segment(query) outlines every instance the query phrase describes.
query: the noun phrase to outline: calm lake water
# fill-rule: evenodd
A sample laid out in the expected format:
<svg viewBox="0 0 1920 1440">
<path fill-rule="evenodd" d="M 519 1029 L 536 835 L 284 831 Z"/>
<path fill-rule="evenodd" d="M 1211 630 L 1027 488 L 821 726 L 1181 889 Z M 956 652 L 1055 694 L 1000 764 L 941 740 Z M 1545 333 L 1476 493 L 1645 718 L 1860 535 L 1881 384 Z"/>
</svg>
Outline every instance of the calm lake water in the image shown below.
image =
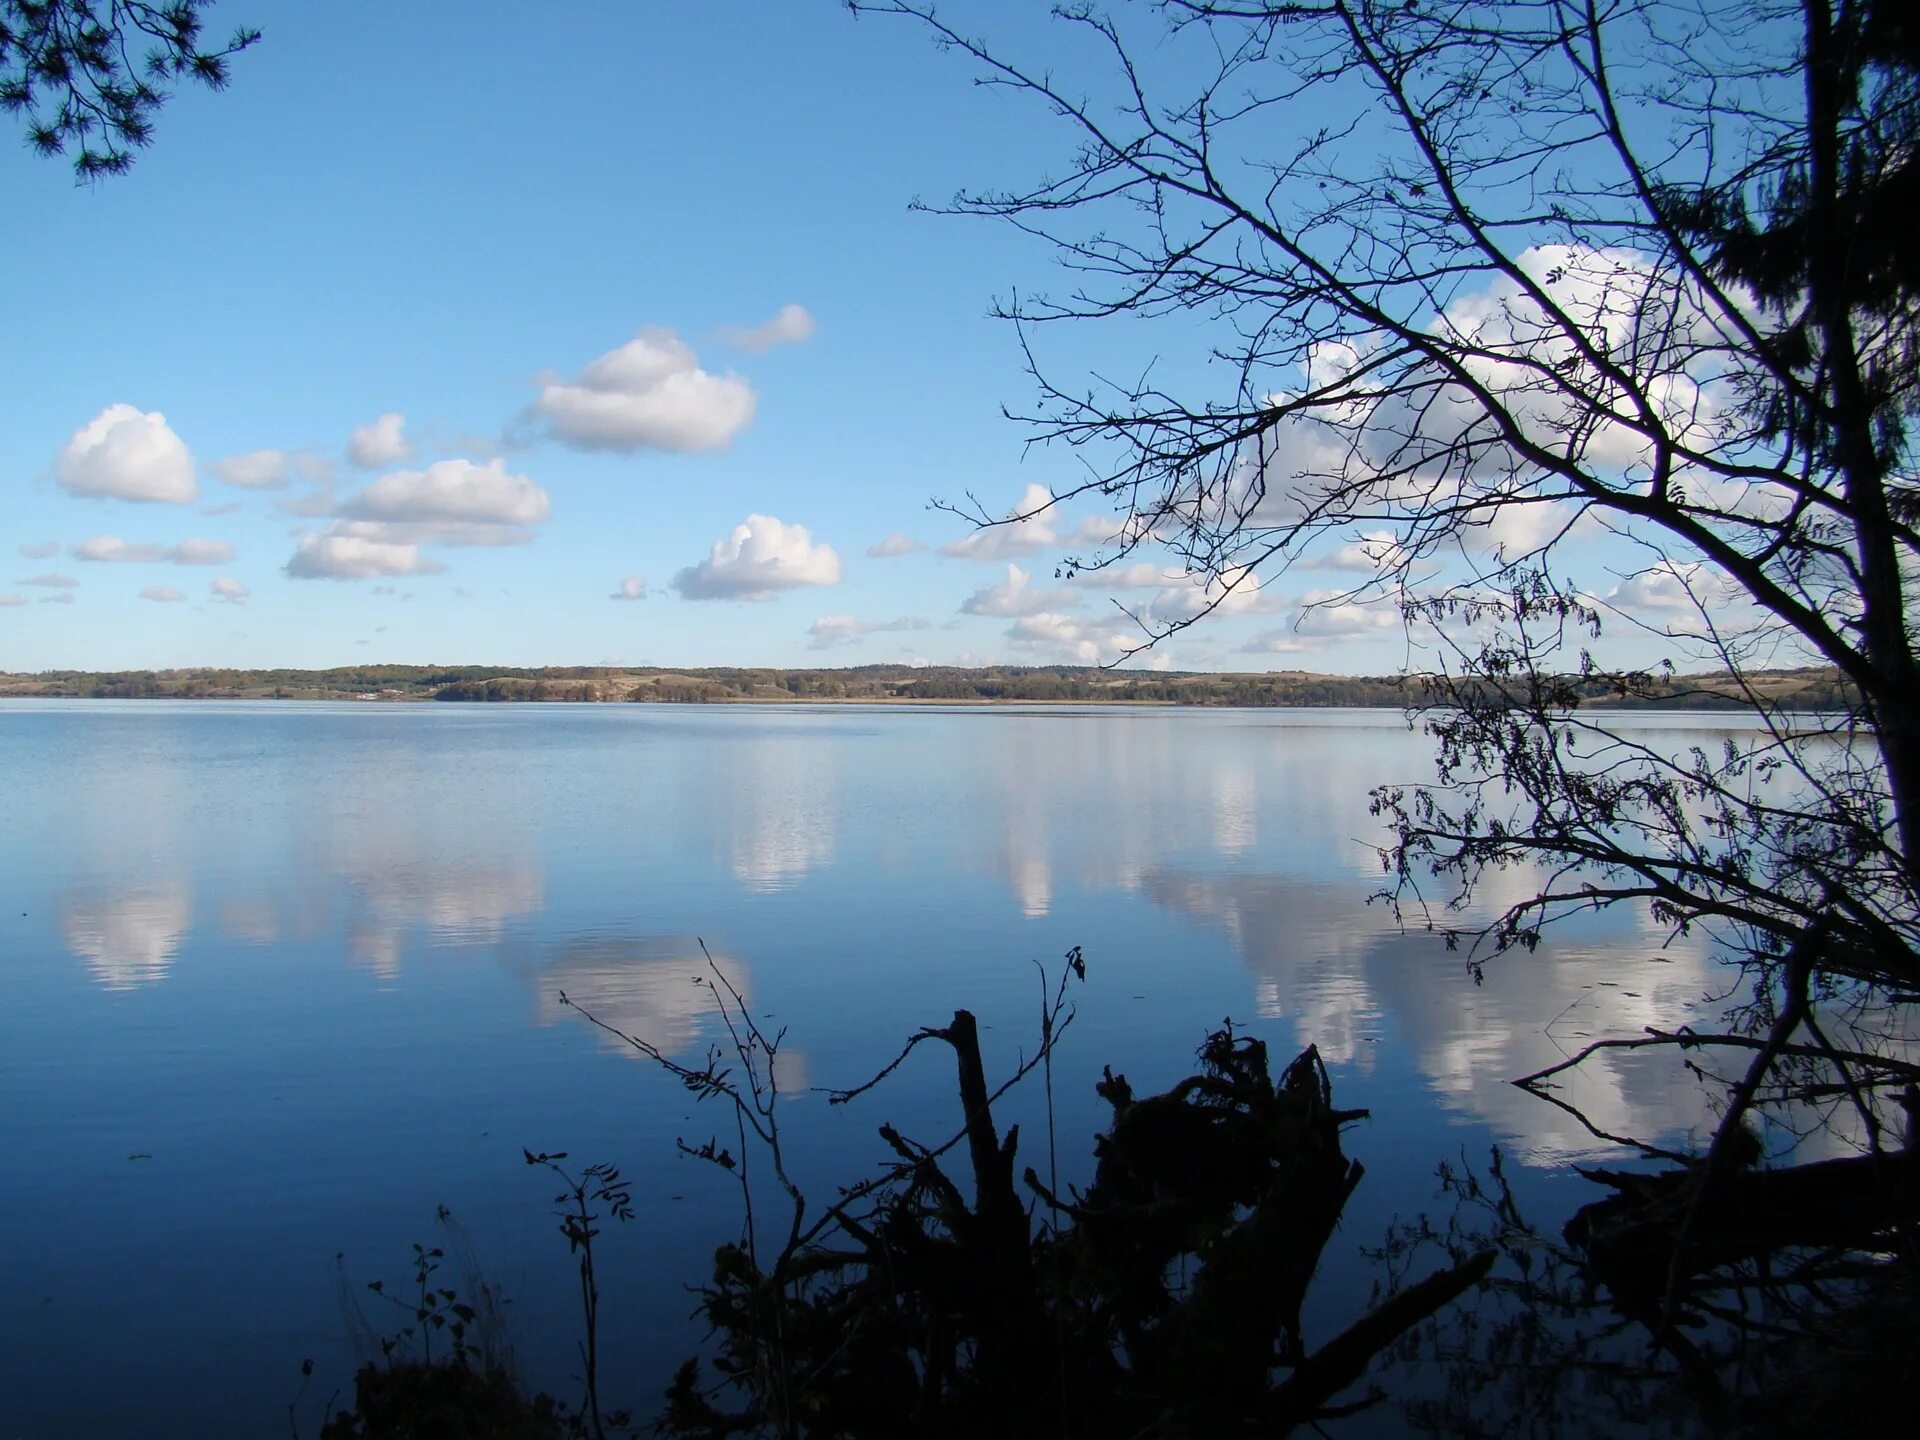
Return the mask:
<svg viewBox="0 0 1920 1440">
<path fill-rule="evenodd" d="M 892 1056 L 904 1035 L 965 1005 L 982 1017 L 990 1067 L 1004 1072 L 1037 1037 L 1038 962 L 1084 946 L 1089 972 L 1055 1075 L 1063 1178 L 1082 1176 L 1101 1111 L 1091 1081 L 1108 1062 L 1146 1091 L 1186 1074 L 1200 1039 L 1227 1015 L 1271 1041 L 1279 1062 L 1312 1041 L 1331 1067 L 1337 1102 L 1374 1110 L 1347 1143 L 1369 1169 L 1318 1281 L 1318 1338 L 1363 1309 L 1372 1277 L 1357 1249 L 1433 1203 L 1436 1162 L 1505 1147 L 1544 1219 L 1588 1197 L 1555 1166 L 1600 1150 L 1574 1120 L 1506 1083 L 1602 1034 L 1676 1023 L 1726 981 L 1703 952 L 1620 915 L 1492 968 L 1481 986 L 1430 937 L 1402 935 L 1368 895 L 1380 881 L 1369 787 L 1431 777 L 1428 742 L 1389 712 L 5 702 L 0 707 L 7 818 L 0 849 L 0 1436 L 285 1434 L 304 1358 L 317 1366 L 299 1413 L 311 1435 L 328 1391 L 348 1393 L 366 1281 L 406 1279 L 411 1241 L 438 1243 L 437 1206 L 461 1221 L 482 1270 L 509 1294 L 512 1334 L 529 1380 L 571 1397 L 577 1300 L 547 1181 L 522 1163 L 522 1146 L 619 1162 L 634 1179 L 640 1219 L 603 1240 L 605 1395 L 645 1412 L 697 1336 L 685 1290 L 739 1224 L 731 1192 L 673 1148 L 726 1120 L 560 1006 L 558 994 L 689 1059 L 713 1040 L 699 942 L 787 1040 L 788 1136 L 819 1194 L 879 1157 L 882 1120 L 932 1140 L 956 1127 L 950 1057 L 928 1051 L 856 1106 L 830 1108 L 801 1086 L 854 1084 Z M 1574 1095 L 1605 1129 L 1671 1139 L 1704 1115 L 1691 1081 L 1625 1054 L 1592 1067 Z M 1035 1146 L 1044 1126 L 1032 1094 L 1004 1110 Z M 1641 717 L 1689 744 L 1700 719 Z"/>
</svg>

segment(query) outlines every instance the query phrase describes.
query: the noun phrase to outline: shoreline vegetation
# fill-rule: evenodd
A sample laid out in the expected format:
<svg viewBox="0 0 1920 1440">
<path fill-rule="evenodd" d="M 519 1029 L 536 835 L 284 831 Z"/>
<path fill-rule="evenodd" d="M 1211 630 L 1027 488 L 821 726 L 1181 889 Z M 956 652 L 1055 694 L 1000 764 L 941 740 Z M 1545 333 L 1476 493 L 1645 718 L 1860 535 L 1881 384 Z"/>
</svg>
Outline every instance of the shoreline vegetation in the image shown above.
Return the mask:
<svg viewBox="0 0 1920 1440">
<path fill-rule="evenodd" d="M 538 667 L 371 665 L 318 670 L 193 668 L 168 670 L 0 672 L 0 698 L 190 699 L 516 702 L 671 703 L 1089 704 L 1264 708 L 1401 708 L 1423 704 L 1431 688 L 1425 676 L 1349 676 L 1306 672 L 1127 672 L 1091 667 L 918 667 L 883 664 L 844 668 L 776 668 Z M 1812 712 L 1847 709 L 1855 696 L 1831 666 L 1746 673 L 1738 684 L 1724 673 L 1599 678 L 1540 679 L 1559 688 L 1563 704 L 1672 709 L 1751 710 L 1756 690 L 1780 708 Z"/>
</svg>

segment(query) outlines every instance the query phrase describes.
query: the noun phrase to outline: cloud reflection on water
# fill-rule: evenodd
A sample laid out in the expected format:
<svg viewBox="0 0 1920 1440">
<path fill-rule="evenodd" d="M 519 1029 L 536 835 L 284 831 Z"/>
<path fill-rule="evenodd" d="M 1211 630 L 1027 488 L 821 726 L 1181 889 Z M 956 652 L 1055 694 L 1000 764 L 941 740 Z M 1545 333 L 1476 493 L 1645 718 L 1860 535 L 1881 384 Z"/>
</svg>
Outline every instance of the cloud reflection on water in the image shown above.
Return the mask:
<svg viewBox="0 0 1920 1440">
<path fill-rule="evenodd" d="M 1330 1062 L 1373 1069 L 1380 1045 L 1408 1051 L 1432 1090 L 1455 1112 L 1475 1117 L 1518 1142 L 1523 1158 L 1537 1163 L 1592 1158 L 1610 1150 L 1571 1117 L 1506 1083 L 1570 1055 L 1593 1038 L 1638 1034 L 1649 1024 L 1671 1027 L 1697 1012 L 1719 975 L 1704 946 L 1617 924 L 1580 942 L 1568 936 L 1535 955 L 1514 954 L 1489 966 L 1484 984 L 1474 984 L 1461 960 L 1431 934 L 1402 932 L 1351 888 L 1272 875 L 1202 875 L 1165 870 L 1149 875 L 1143 891 L 1153 901 L 1222 929 L 1256 981 L 1256 1000 L 1263 1017 L 1289 1020 L 1299 1043 L 1316 1043 Z M 1612 1051 L 1597 1056 L 1566 1079 L 1563 1095 L 1603 1130 L 1653 1140 L 1707 1125 L 1706 1094 L 1696 1078 L 1664 1056 Z"/>
<path fill-rule="evenodd" d="M 750 894 L 767 894 L 789 889 L 810 872 L 833 863 L 839 814 L 839 745 L 826 738 L 777 732 L 765 738 L 752 738 L 729 748 L 724 799 L 718 819 L 721 830 L 717 838 L 735 876 Z"/>
<path fill-rule="evenodd" d="M 558 999 L 564 992 L 574 1012 L 584 1012 L 612 1029 L 648 1042 L 669 1056 L 682 1056 L 723 1032 L 713 985 L 715 971 L 749 1005 L 754 991 L 747 963 L 727 953 L 702 949 L 699 939 L 688 935 L 581 939 L 556 947 L 534 977 L 540 1025 L 581 1019 Z M 809 1084 L 807 1062 L 799 1051 L 782 1047 L 776 1059 L 776 1077 L 783 1093 L 796 1094 Z M 646 1059 L 639 1051 L 604 1030 L 594 1031 L 603 1045 L 630 1059 Z"/>
<path fill-rule="evenodd" d="M 871 901 L 882 873 L 930 890 L 958 870 L 996 878 L 1009 913 L 1058 924 L 1141 900 L 1220 935 L 1249 972 L 1254 1009 L 1289 1024 L 1335 1063 L 1378 1072 L 1392 1044 L 1446 1106 L 1490 1123 L 1541 1159 L 1591 1155 L 1599 1148 L 1575 1123 L 1505 1083 L 1600 1036 L 1679 1022 L 1722 977 L 1699 943 L 1670 946 L 1622 916 L 1568 931 L 1540 955 L 1502 961 L 1479 988 L 1430 937 L 1401 935 L 1365 899 L 1378 874 L 1368 787 L 1430 772 L 1429 743 L 1392 717 L 1013 712 L 876 719 L 829 712 L 598 720 L 643 728 L 572 733 L 538 715 L 483 718 L 490 729 L 375 732 L 388 739 L 281 755 L 217 808 L 196 812 L 185 759 L 156 746 L 137 793 L 186 799 L 142 809 L 138 842 L 103 821 L 83 825 L 85 859 L 65 907 L 64 941 L 99 986 L 124 990 L 161 980 L 183 948 L 193 914 L 186 886 L 87 884 L 84 875 L 148 874 L 201 845 L 241 860 L 238 875 L 207 868 L 219 928 L 229 940 L 262 947 L 315 940 L 386 982 L 399 976 L 411 944 L 524 953 L 537 928 L 597 936 L 560 943 L 538 977 L 540 1021 L 553 1022 L 560 988 L 605 1020 L 678 1053 L 712 1033 L 698 947 L 684 937 L 621 938 L 637 913 L 656 914 L 677 887 L 728 874 L 747 896 L 776 896 L 813 881 L 822 914 Z M 1658 1059 L 1612 1053 L 1587 1066 L 1570 1093 L 1606 1129 L 1667 1135 L 1702 1118 L 1698 1086 Z M 638 881 L 636 889 L 583 914 L 574 862 L 547 847 L 561 834 Z M 1527 876 L 1492 876 L 1489 907 L 1524 892 Z M 746 964 L 722 955 L 722 973 L 747 993 Z M 704 925 L 705 909 L 663 923 Z"/>
<path fill-rule="evenodd" d="M 76 894 L 67 898 L 61 927 L 69 952 L 84 961 L 94 981 L 106 990 L 126 990 L 160 981 L 176 960 L 191 922 L 191 903 L 185 887 L 177 885 L 153 885 L 99 894 Z"/>
</svg>

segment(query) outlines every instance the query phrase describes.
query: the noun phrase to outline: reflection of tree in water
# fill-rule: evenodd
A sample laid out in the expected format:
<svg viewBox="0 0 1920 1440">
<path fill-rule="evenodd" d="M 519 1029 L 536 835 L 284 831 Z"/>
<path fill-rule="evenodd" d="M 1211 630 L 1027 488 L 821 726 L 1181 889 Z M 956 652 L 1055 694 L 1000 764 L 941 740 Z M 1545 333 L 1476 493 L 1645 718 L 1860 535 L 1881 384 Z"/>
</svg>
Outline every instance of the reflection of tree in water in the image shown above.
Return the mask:
<svg viewBox="0 0 1920 1440">
<path fill-rule="evenodd" d="M 1137 1096 L 1124 1077 L 1106 1073 L 1098 1089 L 1113 1113 L 1091 1186 L 1060 1193 L 1030 1165 L 1016 1180 L 1019 1127 L 1001 1133 L 991 1113 L 995 1099 L 1043 1064 L 1072 1018 L 1065 986 L 1086 971 L 1076 949 L 1043 1012 L 1039 1051 L 991 1091 L 972 1014 L 957 1010 L 950 1026 L 922 1028 L 873 1080 L 831 1097 L 844 1104 L 879 1086 L 925 1042 L 949 1047 L 956 1061 L 962 1129 L 932 1145 L 880 1127 L 895 1160 L 815 1212 L 786 1169 L 776 1105 L 759 1062 L 779 1051 L 716 964 L 714 998 L 736 1047 L 696 1068 L 674 1061 L 655 1040 L 620 1034 L 596 1015 L 590 1021 L 669 1071 L 696 1095 L 733 1106 L 740 1153 L 715 1141 L 682 1148 L 737 1178 L 744 1215 L 740 1242 L 721 1247 L 700 1307 L 713 1328 L 717 1385 L 704 1384 L 697 1359 L 679 1369 L 660 1432 L 704 1440 L 735 1434 L 837 1437 L 948 1436 L 1281 1435 L 1343 1412 L 1335 1402 L 1386 1344 L 1481 1279 L 1494 1257 L 1483 1253 L 1407 1286 L 1318 1347 L 1309 1347 L 1300 1314 L 1321 1253 L 1364 1170 L 1341 1153 L 1340 1129 L 1364 1113 L 1335 1110 L 1328 1074 L 1311 1048 L 1273 1077 L 1264 1043 L 1228 1028 L 1207 1038 L 1196 1073 L 1161 1095 Z M 761 1200 L 774 1217 L 763 1231 L 748 1168 L 772 1171 Z M 964 1146 L 972 1196 L 949 1175 L 943 1158 Z"/>
<path fill-rule="evenodd" d="M 1539 1437 L 1695 1434 L 1792 1437 L 1828 1433 L 1882 1434 L 1912 1418 L 1906 1390 L 1920 1356 L 1920 1334 L 1912 1326 L 1916 1221 L 1920 1221 L 1920 1150 L 1871 1152 L 1776 1169 L 1754 1168 L 1755 1147 L 1717 1167 L 1710 1152 L 1654 1173 L 1597 1168 L 1581 1172 L 1601 1186 L 1556 1237 L 1533 1227 L 1514 1198 L 1497 1150 L 1486 1167 L 1441 1166 L 1445 1222 L 1397 1226 L 1380 1252 L 1388 1290 L 1442 1258 L 1498 1250 L 1503 1258 L 1488 1285 L 1402 1343 L 1384 1381 L 1419 1429 L 1443 1435 Z"/>
</svg>

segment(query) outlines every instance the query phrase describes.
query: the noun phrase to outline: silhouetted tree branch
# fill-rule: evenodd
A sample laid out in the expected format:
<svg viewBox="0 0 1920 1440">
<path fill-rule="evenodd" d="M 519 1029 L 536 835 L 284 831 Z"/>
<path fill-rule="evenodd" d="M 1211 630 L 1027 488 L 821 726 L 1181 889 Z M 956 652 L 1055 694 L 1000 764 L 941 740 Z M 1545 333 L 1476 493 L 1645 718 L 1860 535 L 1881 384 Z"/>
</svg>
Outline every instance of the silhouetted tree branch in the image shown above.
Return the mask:
<svg viewBox="0 0 1920 1440">
<path fill-rule="evenodd" d="M 260 40 L 259 30 L 239 26 L 218 49 L 208 46 L 202 36 L 203 14 L 212 0 L 0 0 L 0 108 L 25 118 L 28 143 L 42 156 L 72 155 L 76 178 L 84 182 L 128 171 L 136 152 L 151 142 L 156 117 L 174 85 L 188 80 L 218 91 L 228 83 L 230 58 Z"/>
</svg>

